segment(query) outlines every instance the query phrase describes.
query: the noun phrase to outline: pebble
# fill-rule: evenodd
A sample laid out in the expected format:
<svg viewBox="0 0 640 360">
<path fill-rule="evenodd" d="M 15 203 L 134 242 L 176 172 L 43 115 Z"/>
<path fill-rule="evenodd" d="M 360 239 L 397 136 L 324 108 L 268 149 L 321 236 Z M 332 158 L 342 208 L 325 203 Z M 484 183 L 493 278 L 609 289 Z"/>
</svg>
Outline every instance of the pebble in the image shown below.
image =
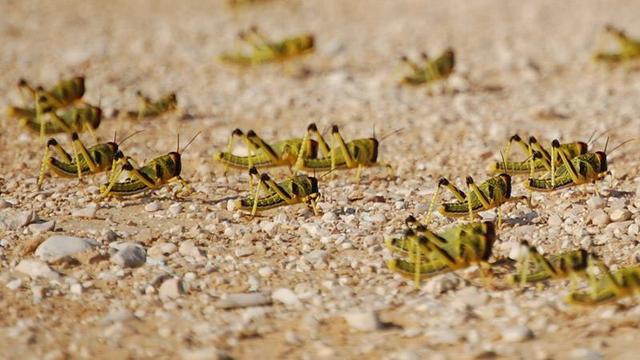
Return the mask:
<svg viewBox="0 0 640 360">
<path fill-rule="evenodd" d="M 606 206 L 606 202 L 603 198 L 599 197 L 593 197 L 586 201 L 589 208 L 592 209 L 602 209 Z"/>
<path fill-rule="evenodd" d="M 640 234 L 640 227 L 639 225 L 634 223 L 629 226 L 627 231 L 628 235 L 633 236 Z"/>
<path fill-rule="evenodd" d="M 28 226 L 30 232 L 36 234 L 45 233 L 43 232 L 51 231 L 55 228 L 56 222 L 55 220 L 51 220 L 49 221 L 37 223 L 33 223 L 29 225 Z"/>
<path fill-rule="evenodd" d="M 235 200 L 230 199 L 230 200 L 227 201 L 226 207 L 227 211 L 232 212 L 234 211 L 236 207 L 235 204 Z"/>
<path fill-rule="evenodd" d="M 381 213 L 372 214 L 372 215 L 366 213 L 362 215 L 362 220 L 367 222 L 376 223 L 381 223 L 386 221 L 386 220 L 385 216 Z"/>
<path fill-rule="evenodd" d="M 0 199 L 0 209 L 12 208 L 13 204 L 3 199 Z"/>
<path fill-rule="evenodd" d="M 279 302 L 284 304 L 288 306 L 296 306 L 300 305 L 300 301 L 297 295 L 291 290 L 287 288 L 277 288 L 272 294 L 272 300 L 275 302 Z"/>
<path fill-rule="evenodd" d="M 98 211 L 98 206 L 95 204 L 90 204 L 84 208 L 78 209 L 73 209 L 71 213 L 73 217 L 87 218 L 92 219 L 96 217 L 97 209 Z"/>
<path fill-rule="evenodd" d="M 271 267 L 266 266 L 264 267 L 263 267 L 258 270 L 258 274 L 262 277 L 268 277 L 272 275 L 273 273 L 273 271 Z"/>
<path fill-rule="evenodd" d="M 7 219 L 7 225 L 12 229 L 18 229 L 26 226 L 36 221 L 37 221 L 38 217 L 34 210 L 29 211 L 22 211 Z"/>
<path fill-rule="evenodd" d="M 162 283 L 158 291 L 160 298 L 165 300 L 170 299 L 175 299 L 181 296 L 184 292 L 183 284 L 181 280 L 177 278 L 169 278 Z"/>
<path fill-rule="evenodd" d="M 377 313 L 373 311 L 355 311 L 344 314 L 343 317 L 348 324 L 351 328 L 358 331 L 369 332 L 374 331 L 380 329 L 382 325 L 379 320 Z"/>
<path fill-rule="evenodd" d="M 235 255 L 238 257 L 242 257 L 251 255 L 254 251 L 252 247 L 246 246 L 242 246 L 244 247 L 240 247 L 235 250 Z"/>
<path fill-rule="evenodd" d="M 548 219 L 548 225 L 554 227 L 561 226 L 563 222 L 560 216 L 556 214 L 551 214 Z"/>
<path fill-rule="evenodd" d="M 425 289 L 426 292 L 433 295 L 439 295 L 451 290 L 455 289 L 459 286 L 461 282 L 459 277 L 452 274 L 442 274 L 444 275 L 437 276 L 432 279 L 426 284 Z"/>
<path fill-rule="evenodd" d="M 169 243 L 161 242 L 162 243 L 157 243 L 152 246 L 148 251 L 148 255 L 155 257 L 160 257 L 170 255 L 177 251 L 178 247 L 174 244 L 173 243 Z"/>
<path fill-rule="evenodd" d="M 92 239 L 60 235 L 55 235 L 50 237 L 39 245 L 34 254 L 41 259 L 47 261 L 55 261 L 64 257 L 90 249 L 99 245 L 97 241 Z"/>
<path fill-rule="evenodd" d="M 124 268 L 132 268 L 139 267 L 145 264 L 146 260 L 146 253 L 145 249 L 141 246 L 137 244 L 133 243 L 123 243 L 116 246 L 118 250 L 115 254 L 111 256 L 111 262 Z"/>
<path fill-rule="evenodd" d="M 173 215 L 176 216 L 180 213 L 181 213 L 182 209 L 183 209 L 182 204 L 178 203 L 173 203 L 175 204 L 170 205 L 168 209 L 168 212 Z"/>
<path fill-rule="evenodd" d="M 609 215 L 604 211 L 602 210 L 595 210 L 591 215 L 591 221 L 594 225 L 598 226 L 602 226 L 607 225 L 610 221 Z"/>
<path fill-rule="evenodd" d="M 611 221 L 616 222 L 626 221 L 630 219 L 632 215 L 630 211 L 625 209 L 616 209 L 611 212 L 610 217 Z"/>
<path fill-rule="evenodd" d="M 269 305 L 272 303 L 272 299 L 268 296 L 262 293 L 256 292 L 250 293 L 234 293 L 223 296 L 221 300 L 217 303 L 217 307 L 224 309 L 228 309 L 249 307 L 258 306 Z"/>
<path fill-rule="evenodd" d="M 185 360 L 226 360 L 233 359 L 230 355 L 225 352 L 214 347 L 203 347 L 194 349 L 192 348 L 183 350 L 179 352 L 180 356 L 180 359 Z"/>
<path fill-rule="evenodd" d="M 511 246 L 508 257 L 513 260 L 517 260 L 527 255 L 528 251 L 528 248 L 521 243 L 516 241 L 514 241 Z"/>
<path fill-rule="evenodd" d="M 311 263 L 316 264 L 325 260 L 327 255 L 327 251 L 317 249 L 310 252 L 304 255 L 305 260 L 306 260 Z"/>
<path fill-rule="evenodd" d="M 16 271 L 20 272 L 29 276 L 33 279 L 38 278 L 46 278 L 52 280 L 56 280 L 60 278 L 60 274 L 59 274 L 48 266 L 45 262 L 39 260 L 29 259 L 23 259 L 16 267 Z"/>
<path fill-rule="evenodd" d="M 203 255 L 201 251 L 195 244 L 192 240 L 188 240 L 181 243 L 178 250 L 181 255 L 191 257 L 198 259 L 203 257 Z"/>
<path fill-rule="evenodd" d="M 522 342 L 533 338 L 534 336 L 533 332 L 526 326 L 521 325 L 519 326 L 508 327 L 501 330 L 501 337 L 505 342 L 513 343 Z"/>
<path fill-rule="evenodd" d="M 154 202 L 151 202 L 146 205 L 145 206 L 145 211 L 150 212 L 154 212 L 159 210 L 160 208 L 160 204 L 156 201 L 152 201 Z"/>
<path fill-rule="evenodd" d="M 583 348 L 576 348 L 570 352 L 571 358 L 578 360 L 601 360 L 604 358 L 602 354 L 598 352 L 589 349 Z"/>
<path fill-rule="evenodd" d="M 82 295 L 83 289 L 82 285 L 80 283 L 76 283 L 71 285 L 69 291 L 71 294 L 79 296 Z"/>
<path fill-rule="evenodd" d="M 15 290 L 21 287 L 22 285 L 22 280 L 20 279 L 16 279 L 9 281 L 6 285 L 7 288 L 11 290 Z"/>
</svg>

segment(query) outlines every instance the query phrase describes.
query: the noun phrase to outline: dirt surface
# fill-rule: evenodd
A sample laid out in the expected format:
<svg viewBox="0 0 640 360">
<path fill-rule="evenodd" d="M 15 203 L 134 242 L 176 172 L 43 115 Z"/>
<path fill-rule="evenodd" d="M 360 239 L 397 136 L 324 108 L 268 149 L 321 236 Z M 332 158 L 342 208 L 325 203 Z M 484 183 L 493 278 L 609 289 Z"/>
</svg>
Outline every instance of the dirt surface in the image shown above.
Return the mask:
<svg viewBox="0 0 640 360">
<path fill-rule="evenodd" d="M 590 62 L 602 27 L 610 22 L 640 36 L 640 3 L 627 1 L 277 1 L 231 10 L 221 1 L 0 1 L 0 108 L 20 102 L 15 85 L 20 77 L 49 86 L 64 77 L 83 74 L 87 79 L 86 101 L 101 105 L 108 116 L 97 131 L 101 142 L 142 129 L 122 149 L 140 163 L 174 150 L 178 132 L 183 140 L 203 131 L 183 156 L 183 175 L 195 192 L 176 199 L 168 188 L 125 200 L 98 200 L 98 188 L 104 175 L 78 180 L 47 177 L 42 192 L 35 189 L 42 151 L 38 136 L 25 132 L 14 119 L 2 117 L 0 195 L 0 358 L 362 358 L 415 359 L 420 358 L 635 359 L 640 308 L 633 297 L 595 308 L 572 307 L 563 302 L 570 281 L 557 281 L 522 289 L 508 288 L 497 275 L 493 289 L 484 287 L 475 269 L 439 276 L 415 290 L 412 283 L 386 269 L 384 238 L 401 232 L 407 214 L 424 215 L 439 177 L 446 176 L 461 187 L 467 174 L 480 181 L 488 176 L 487 168 L 511 134 L 535 135 L 547 145 L 553 139 L 586 141 L 593 132 L 607 132 L 591 145 L 601 150 L 608 135 L 612 146 L 640 136 L 640 75 L 632 65 L 613 68 Z M 337 123 L 346 139 L 403 131 L 382 141 L 379 160 L 394 165 L 398 178 L 389 181 L 383 168 L 365 169 L 360 183 L 349 170 L 320 178 L 322 215 L 316 216 L 302 204 L 266 212 L 252 220 L 232 207 L 233 199 L 248 193 L 248 176 L 240 170 L 223 177 L 223 167 L 212 160 L 213 152 L 223 149 L 233 128 L 254 129 L 268 141 L 301 136 L 310 121 L 325 129 Z M 527 240 L 546 254 L 582 247 L 595 253 L 613 268 L 635 264 L 639 258 L 638 227 L 640 223 L 639 142 L 634 140 L 608 157 L 612 176 L 599 183 L 600 199 L 592 185 L 534 196 L 534 210 L 519 202 L 503 205 L 504 223 L 491 260 L 505 259 L 520 240 Z M 317 37 L 317 53 L 295 61 L 241 70 L 218 63 L 214 57 L 237 46 L 236 34 L 254 24 L 275 38 L 309 32 Z M 437 54 L 449 45 L 457 51 L 457 71 L 450 84 L 457 94 L 427 94 L 427 89 L 399 87 L 400 55 Z M 116 111 L 135 108 L 138 89 L 154 98 L 175 90 L 181 107 L 176 113 L 140 122 L 113 117 Z M 96 248 L 45 264 L 32 250 L 52 235 L 80 236 L 98 241 Z M 146 264 L 125 269 L 114 259 L 118 246 L 136 242 L 146 253 Z M 53 230 L 15 224 L 33 210 L 42 221 L 56 221 Z M 259 306 L 228 305 L 230 294 L 243 293 L 265 303 Z M 97 204 L 95 218 L 72 216 L 74 210 Z M 437 215 L 430 226 L 436 230 L 455 222 Z M 524 195 L 523 177 L 514 177 L 513 195 Z M 513 270 L 513 262 L 502 260 L 497 274 Z M 41 271 L 32 277 L 19 270 L 28 265 Z M 272 170 L 273 178 L 287 178 L 288 170 Z M 631 213 L 616 222 L 617 209 Z M 61 134 L 57 138 L 68 149 L 69 141 Z M 83 134 L 82 140 L 92 145 L 91 136 Z M 491 210 L 482 216 L 496 218 Z"/>
</svg>

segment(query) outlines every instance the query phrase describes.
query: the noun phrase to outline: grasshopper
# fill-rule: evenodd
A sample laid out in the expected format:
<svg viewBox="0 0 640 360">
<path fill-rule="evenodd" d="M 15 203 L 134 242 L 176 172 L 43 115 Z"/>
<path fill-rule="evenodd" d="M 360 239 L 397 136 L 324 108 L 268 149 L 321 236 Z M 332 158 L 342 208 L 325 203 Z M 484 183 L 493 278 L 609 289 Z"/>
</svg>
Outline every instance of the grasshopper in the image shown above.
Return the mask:
<svg viewBox="0 0 640 360">
<path fill-rule="evenodd" d="M 174 110 L 177 108 L 177 97 L 175 93 L 170 93 L 155 101 L 152 100 L 138 91 L 136 94 L 139 99 L 140 103 L 139 107 L 137 111 L 128 111 L 127 116 L 132 119 L 137 119 L 155 117 Z"/>
<path fill-rule="evenodd" d="M 181 151 L 178 138 L 176 151 L 156 158 L 150 161 L 142 167 L 136 168 L 131 164 L 131 158 L 126 157 L 120 170 L 112 177 L 108 183 L 101 185 L 101 197 L 106 197 L 110 195 L 118 197 L 126 197 L 152 190 L 156 190 L 167 184 L 174 182 L 179 182 L 182 187 L 181 191 L 189 187 L 186 181 L 180 176 L 182 168 L 181 155 L 195 139 L 200 133 L 199 131 L 187 144 Z M 128 178 L 121 182 L 118 181 L 123 171 L 128 172 Z"/>
<path fill-rule="evenodd" d="M 246 135 L 239 129 L 235 129 L 230 136 L 226 152 L 215 152 L 214 159 L 224 164 L 224 172 L 226 173 L 229 167 L 244 169 L 249 169 L 252 167 L 260 168 L 284 166 L 292 167 L 299 156 L 303 156 L 316 157 L 318 152 L 318 142 L 309 138 L 308 136 L 302 139 L 297 138 L 284 140 L 269 144 L 267 143 L 252 130 L 248 131 Z M 235 141 L 235 138 L 241 138 L 250 152 L 248 156 L 239 156 L 232 153 Z M 317 132 L 317 126 L 312 123 L 308 127 L 307 132 Z M 301 148 L 305 149 L 301 152 Z"/>
<path fill-rule="evenodd" d="M 551 170 L 549 176 L 541 178 L 530 178 L 524 186 L 531 191 L 548 192 L 589 183 L 593 183 L 596 187 L 595 190 L 597 195 L 599 195 L 598 188 L 596 182 L 609 174 L 607 162 L 606 147 L 604 151 L 588 152 L 577 156 L 571 159 L 562 151 L 560 151 L 560 144 L 558 140 L 552 141 L 551 162 Z M 562 164 L 556 168 L 555 165 L 557 156 L 559 154 Z"/>
<path fill-rule="evenodd" d="M 430 231 L 423 225 L 418 223 L 412 215 L 405 220 L 408 228 L 405 232 L 404 237 L 385 240 L 386 247 L 395 253 L 399 253 L 405 256 L 408 260 L 395 259 L 388 261 L 387 265 L 389 269 L 408 277 L 413 277 L 417 288 L 423 278 L 428 278 L 446 272 L 468 267 L 475 263 L 486 264 L 492 252 L 492 247 L 496 237 L 495 228 L 493 222 L 477 222 L 459 225 L 452 227 L 440 234 L 436 234 Z"/>
<path fill-rule="evenodd" d="M 315 43 L 313 34 L 305 34 L 294 37 L 286 38 L 280 41 L 274 41 L 270 40 L 259 31 L 256 27 L 252 27 L 246 32 L 239 33 L 239 38 L 250 45 L 252 49 L 252 53 L 232 53 L 222 54 L 219 58 L 221 61 L 232 64 L 244 66 L 252 66 L 270 62 L 283 61 L 298 56 L 313 52 Z"/>
<path fill-rule="evenodd" d="M 525 174 L 532 176 L 534 173 L 551 170 L 551 158 L 550 154 L 533 136 L 529 137 L 528 145 L 518 134 L 514 134 L 510 139 L 506 147 L 506 160 L 501 161 L 497 161 L 491 165 L 490 171 L 494 173 Z M 580 141 L 566 143 L 560 144 L 559 151 L 564 152 L 567 157 L 571 159 L 588 151 L 588 144 Z M 524 151 L 528 155 L 528 159 L 521 161 L 508 161 L 511 151 L 511 144 L 517 143 Z M 560 165 L 562 159 L 556 159 L 556 165 Z"/>
<path fill-rule="evenodd" d="M 298 157 L 294 166 L 295 171 L 333 171 L 337 169 L 357 169 L 356 174 L 356 180 L 360 179 L 362 169 L 366 167 L 374 167 L 383 166 L 388 168 L 389 176 L 393 177 L 393 170 L 392 165 L 378 162 L 379 145 L 380 141 L 374 137 L 357 139 L 350 141 L 347 143 L 341 135 L 337 125 L 332 125 L 332 131 L 331 146 L 330 148 L 320 133 L 314 128 L 319 148 L 325 156 L 321 158 L 313 156 L 306 156 L 302 153 Z M 309 130 L 305 136 L 309 136 Z"/>
<path fill-rule="evenodd" d="M 37 93 L 45 97 L 47 103 L 51 105 L 54 109 L 65 107 L 74 103 L 82 98 L 85 92 L 85 77 L 75 77 L 70 79 L 61 80 L 49 90 L 45 90 L 39 87 L 34 88 L 24 79 L 20 79 L 18 83 L 18 88 L 24 99 L 30 104 L 36 96 Z"/>
<path fill-rule="evenodd" d="M 257 168 L 253 167 L 249 171 L 250 177 L 255 177 L 258 181 L 258 185 L 254 187 L 253 193 L 246 197 L 237 200 L 235 205 L 238 209 L 251 212 L 252 219 L 257 212 L 271 209 L 282 206 L 303 203 L 308 204 L 317 216 L 318 211 L 316 202 L 320 195 L 318 188 L 318 181 L 315 177 L 311 177 L 304 175 L 295 175 L 281 182 L 274 182 L 267 173 L 259 174 Z M 261 195 L 262 190 L 265 194 Z"/>
<path fill-rule="evenodd" d="M 450 217 L 461 217 L 468 214 L 470 220 L 473 220 L 474 214 L 483 211 L 489 210 L 494 208 L 498 208 L 498 227 L 501 227 L 502 219 L 501 205 L 513 201 L 526 200 L 529 207 L 532 207 L 529 198 L 525 196 L 511 197 L 511 176 L 503 173 L 488 179 L 479 185 L 476 185 L 472 177 L 467 177 L 466 182 L 468 189 L 468 194 L 466 194 L 451 183 L 444 177 L 439 180 L 437 189 L 432 198 L 426 218 L 425 223 L 429 222 L 435 203 L 438 198 L 443 187 L 451 191 L 458 201 L 443 203 L 439 206 L 439 211 L 442 215 Z"/>
<path fill-rule="evenodd" d="M 102 109 L 88 104 L 81 107 L 71 107 L 64 110 L 59 114 L 55 111 L 48 112 L 49 120 L 44 119 L 44 114 L 39 115 L 35 112 L 28 112 L 24 109 L 20 109 L 21 112 L 15 111 L 14 113 L 22 116 L 19 121 L 22 126 L 31 131 L 37 133 L 51 135 L 49 134 L 66 133 L 71 134 L 75 132 L 82 132 L 86 130 L 95 138 L 94 130 L 98 128 L 102 119 Z"/>
<path fill-rule="evenodd" d="M 115 173 L 115 169 L 119 166 L 123 164 L 124 156 L 120 150 L 115 135 L 112 142 L 103 143 L 87 148 L 79 138 L 77 133 L 73 133 L 71 137 L 72 139 L 72 149 L 73 157 L 68 153 L 64 149 L 54 138 L 50 138 L 47 142 L 42 162 L 38 179 L 38 190 L 40 190 L 43 182 L 45 173 L 49 170 L 58 176 L 69 178 L 77 176 L 80 180 L 83 175 L 94 174 L 109 171 L 111 176 Z M 128 139 L 140 132 L 135 132 L 122 140 L 120 146 Z M 50 155 L 50 149 L 56 154 L 57 158 Z"/>
<path fill-rule="evenodd" d="M 613 273 L 606 271 L 598 278 L 590 274 L 589 279 L 589 287 L 587 290 L 573 291 L 567 295 L 566 301 L 573 304 L 584 305 L 599 305 L 625 297 L 640 294 L 640 267 L 631 267 L 623 268 Z"/>
<path fill-rule="evenodd" d="M 568 277 L 572 277 L 573 281 L 577 277 L 585 277 L 587 269 L 596 266 L 603 270 L 607 269 L 605 265 L 600 262 L 595 255 L 588 253 L 585 249 L 569 250 L 546 258 L 538 252 L 536 248 L 523 241 L 522 246 L 527 249 L 527 254 L 518 260 L 518 268 L 516 272 L 508 277 L 509 284 L 519 284 L 522 286 L 527 283 L 537 282 L 552 279 L 560 279 Z"/>
<path fill-rule="evenodd" d="M 605 33 L 613 37 L 618 43 L 620 48 L 620 52 L 607 52 L 597 51 L 594 55 L 594 60 L 609 63 L 620 63 L 640 58 L 640 40 L 630 38 L 623 30 L 618 29 L 611 25 L 605 25 Z"/>
<path fill-rule="evenodd" d="M 451 48 L 447 48 L 440 56 L 435 59 L 431 59 L 425 52 L 421 54 L 422 62 L 421 64 L 412 61 L 406 56 L 401 57 L 401 61 L 406 64 L 411 68 L 411 73 L 401 78 L 401 84 L 416 85 L 429 84 L 447 79 L 454 72 L 455 62 L 455 53 Z"/>
</svg>

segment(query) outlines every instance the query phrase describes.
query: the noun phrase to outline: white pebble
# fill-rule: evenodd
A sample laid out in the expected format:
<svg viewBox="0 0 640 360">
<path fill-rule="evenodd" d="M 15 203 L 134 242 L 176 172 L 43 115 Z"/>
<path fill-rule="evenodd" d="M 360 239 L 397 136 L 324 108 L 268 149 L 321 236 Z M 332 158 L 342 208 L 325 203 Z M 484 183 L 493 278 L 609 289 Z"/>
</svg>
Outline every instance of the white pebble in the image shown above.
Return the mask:
<svg viewBox="0 0 640 360">
<path fill-rule="evenodd" d="M 266 266 L 264 267 L 263 267 L 258 270 L 258 274 L 262 277 L 268 277 L 272 275 L 273 273 L 273 271 L 271 267 Z"/>
<path fill-rule="evenodd" d="M 235 200 L 231 200 L 231 199 L 227 201 L 226 207 L 227 211 L 231 212 L 235 210 L 236 206 L 235 205 Z"/>
<path fill-rule="evenodd" d="M 176 278 L 171 278 L 164 281 L 161 285 L 158 292 L 161 299 L 175 299 L 181 296 L 184 292 L 183 286 L 181 280 Z"/>
<path fill-rule="evenodd" d="M 272 294 L 272 298 L 274 302 L 280 302 L 288 306 L 296 306 L 300 304 L 300 301 L 297 295 L 291 290 L 287 288 L 280 288 L 275 290 Z"/>
<path fill-rule="evenodd" d="M 43 233 L 48 231 L 52 231 L 55 227 L 56 223 L 55 219 L 50 221 L 38 223 L 33 223 L 27 226 L 32 233 L 37 234 Z"/>
<path fill-rule="evenodd" d="M 551 214 L 548 219 L 548 225 L 551 226 L 556 227 L 562 225 L 563 222 L 559 215 L 555 214 Z"/>
<path fill-rule="evenodd" d="M 6 285 L 7 288 L 11 290 L 15 290 L 21 287 L 22 285 L 22 280 L 20 279 L 16 279 L 9 281 Z"/>
<path fill-rule="evenodd" d="M 607 225 L 610 221 L 609 215 L 604 211 L 602 210 L 597 210 L 592 213 L 591 217 L 591 221 L 594 225 L 598 226 L 602 226 Z"/>
<path fill-rule="evenodd" d="M 616 209 L 612 211 L 610 215 L 611 221 L 616 222 L 626 221 L 630 219 L 632 215 L 630 211 L 625 209 Z"/>
<path fill-rule="evenodd" d="M 75 283 L 70 286 L 70 292 L 71 294 L 79 296 L 82 295 L 83 289 L 82 285 L 79 283 Z"/>
<path fill-rule="evenodd" d="M 141 246 L 137 244 L 133 243 L 123 243 L 116 246 L 118 250 L 111 258 L 111 262 L 124 268 L 133 268 L 141 266 L 145 264 L 146 260 L 146 253 L 145 249 Z"/>
<path fill-rule="evenodd" d="M 148 212 L 154 212 L 159 210 L 160 209 L 160 205 L 157 201 L 153 201 L 153 202 L 147 204 L 144 209 Z"/>
<path fill-rule="evenodd" d="M 54 261 L 73 254 L 84 251 L 99 245 L 97 241 L 92 239 L 75 237 L 60 235 L 55 235 L 50 237 L 38 246 L 34 254 L 41 259 L 47 261 Z"/>
<path fill-rule="evenodd" d="M 52 269 L 45 263 L 41 261 L 37 260 L 29 259 L 25 259 L 20 262 L 16 267 L 16 271 L 29 275 L 32 279 L 39 278 L 45 278 L 53 280 L 56 280 L 60 278 L 60 274 L 59 274 Z"/>
<path fill-rule="evenodd" d="M 168 212 L 175 216 L 177 216 L 182 210 L 183 209 L 182 204 L 178 203 L 173 203 L 175 204 L 170 205 L 168 209 Z"/>
<path fill-rule="evenodd" d="M 258 306 L 271 304 L 272 301 L 270 297 L 258 292 L 254 292 L 250 293 L 241 293 L 227 294 L 223 296 L 221 300 L 217 303 L 217 307 L 225 309 L 238 308 Z"/>
<path fill-rule="evenodd" d="M 512 343 L 521 342 L 528 340 L 534 337 L 533 333 L 528 327 L 524 326 L 516 326 L 512 327 L 509 327 L 502 329 L 501 336 L 504 341 Z"/>
<path fill-rule="evenodd" d="M 91 204 L 81 209 L 73 209 L 71 213 L 72 217 L 88 218 L 92 219 L 96 217 L 96 215 L 98 208 L 96 204 Z"/>
<path fill-rule="evenodd" d="M 242 257 L 251 255 L 254 251 L 252 247 L 246 246 L 242 246 L 244 247 L 240 247 L 235 250 L 235 255 L 238 257 Z"/>
<path fill-rule="evenodd" d="M 572 350 L 570 354 L 571 354 L 571 358 L 578 360 L 601 360 L 604 358 L 602 354 L 598 352 L 589 349 L 583 348 L 577 348 L 573 350 Z"/>
<path fill-rule="evenodd" d="M 343 317 L 352 329 L 360 331 L 368 332 L 377 330 L 381 328 L 381 324 L 378 317 L 377 313 L 373 311 L 355 311 L 344 314 Z"/>
<path fill-rule="evenodd" d="M 586 202 L 589 208 L 594 209 L 603 209 L 605 206 L 606 202 L 603 198 L 599 197 L 592 197 Z"/>
<path fill-rule="evenodd" d="M 188 240 L 181 243 L 178 252 L 184 256 L 194 257 L 192 258 L 198 259 L 203 257 L 201 250 L 199 249 L 198 248 L 192 240 Z"/>
</svg>

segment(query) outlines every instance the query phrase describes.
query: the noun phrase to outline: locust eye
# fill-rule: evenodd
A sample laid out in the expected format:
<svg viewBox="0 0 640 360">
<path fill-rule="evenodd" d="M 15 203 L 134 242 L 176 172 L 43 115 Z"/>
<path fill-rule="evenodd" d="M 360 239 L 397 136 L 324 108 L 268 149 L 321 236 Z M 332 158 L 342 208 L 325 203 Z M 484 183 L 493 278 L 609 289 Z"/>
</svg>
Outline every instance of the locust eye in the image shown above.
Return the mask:
<svg viewBox="0 0 640 360">
<path fill-rule="evenodd" d="M 556 139 L 552 141 L 552 146 L 555 148 L 559 148 L 560 146 L 560 144 L 558 140 Z"/>
<path fill-rule="evenodd" d="M 439 181 L 438 186 L 445 186 L 449 185 L 449 181 L 445 178 L 441 178 Z"/>
<path fill-rule="evenodd" d="M 513 135 L 510 139 L 510 141 L 514 141 L 518 142 L 522 140 L 521 139 L 519 135 L 517 134 Z"/>
</svg>

